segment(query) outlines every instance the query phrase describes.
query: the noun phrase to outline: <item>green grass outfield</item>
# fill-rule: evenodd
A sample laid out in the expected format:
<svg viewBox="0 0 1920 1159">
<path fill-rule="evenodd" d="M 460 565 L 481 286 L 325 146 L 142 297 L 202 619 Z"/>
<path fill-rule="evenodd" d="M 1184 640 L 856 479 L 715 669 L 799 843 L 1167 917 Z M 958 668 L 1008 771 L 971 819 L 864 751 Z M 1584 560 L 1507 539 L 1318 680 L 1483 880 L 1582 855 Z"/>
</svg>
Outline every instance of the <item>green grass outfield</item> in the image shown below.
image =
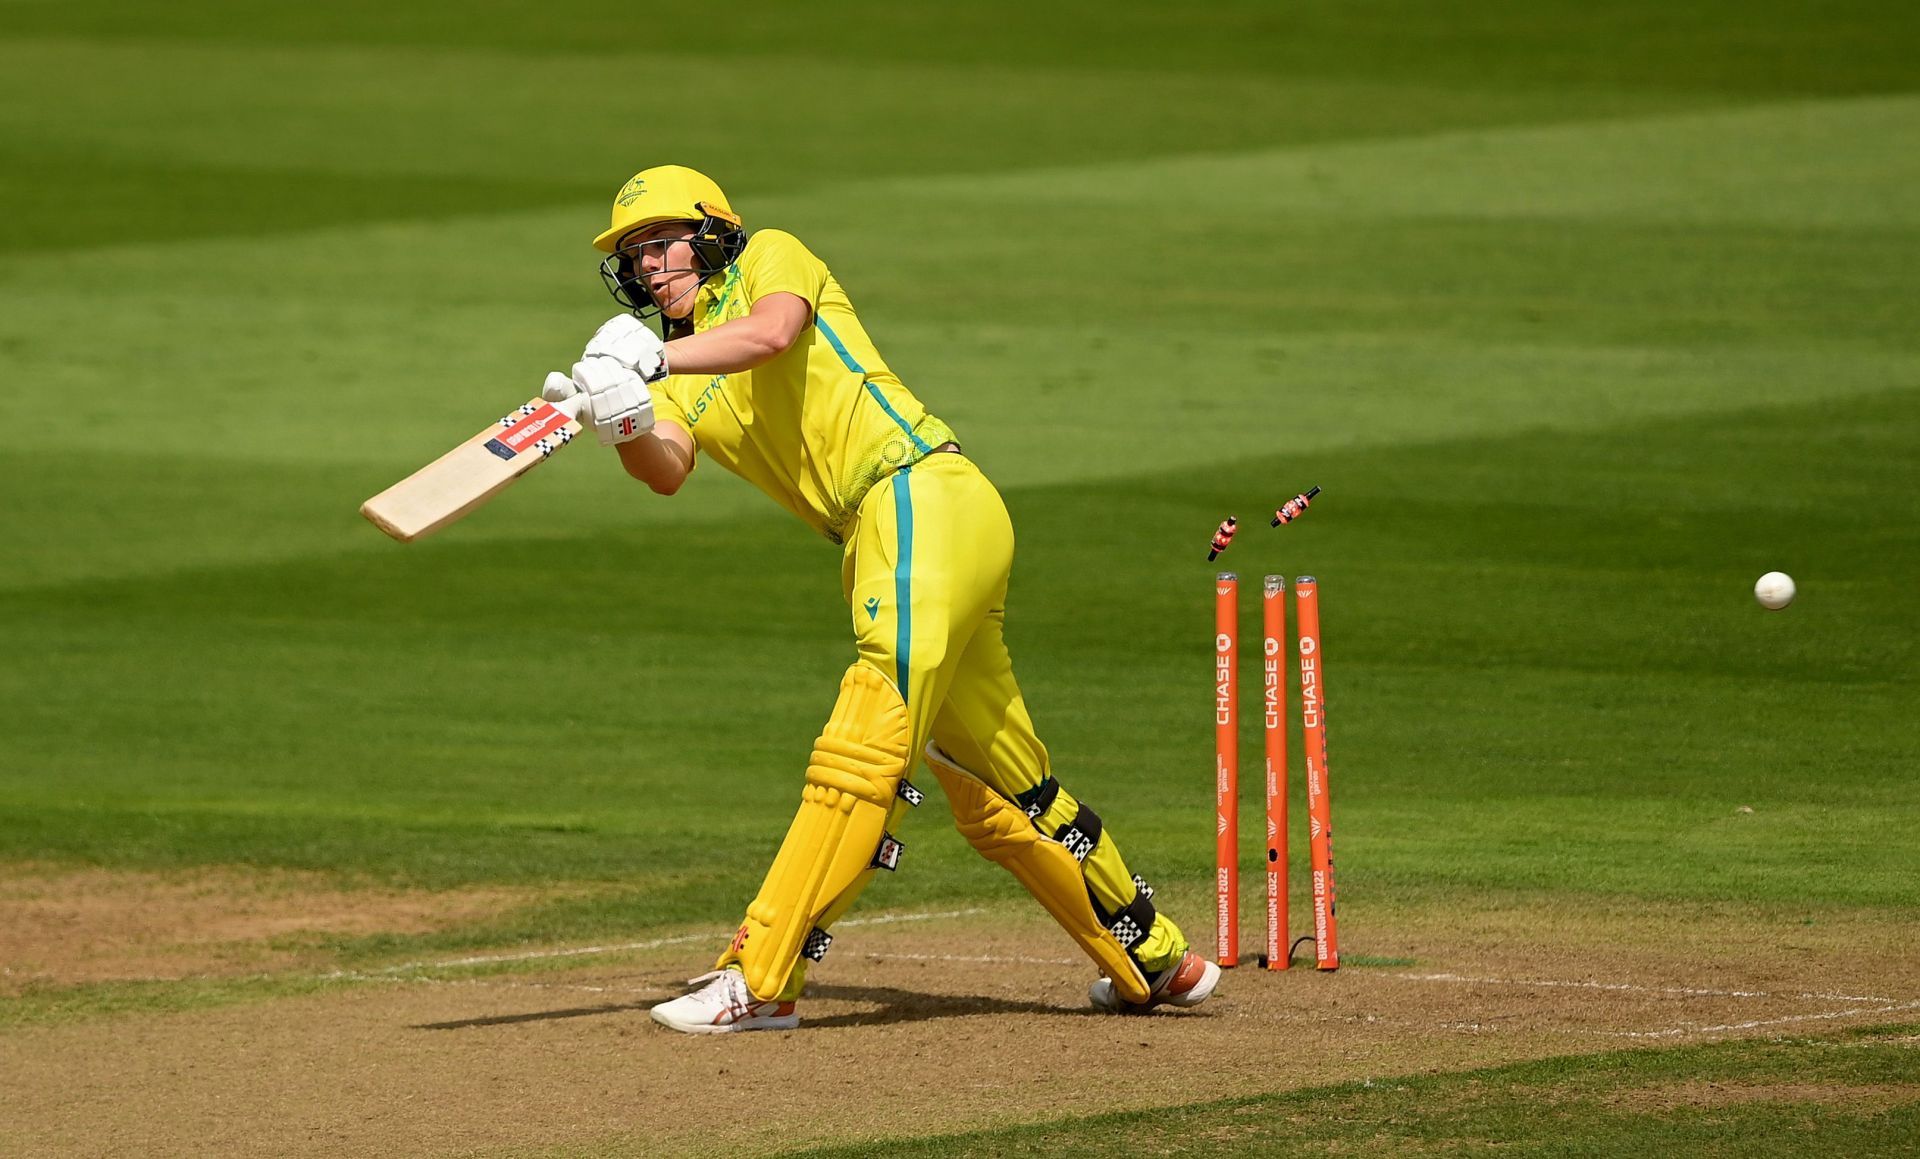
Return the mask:
<svg viewBox="0 0 1920 1159">
<path fill-rule="evenodd" d="M 136 5 L 0 2 L 0 360 L 14 423 L 0 466 L 0 862 L 292 867 L 422 886 L 595 883 L 597 891 L 434 937 L 341 941 L 343 960 L 731 922 L 789 817 L 805 754 L 849 656 L 835 550 L 710 464 L 672 501 L 646 494 L 589 442 L 437 539 L 401 549 L 358 519 L 357 503 L 529 394 L 611 312 L 587 245 L 616 186 L 639 166 L 675 159 L 712 172 L 753 224 L 793 229 L 837 270 L 883 351 L 1004 490 L 1021 536 L 1007 634 L 1056 768 L 1207 930 L 1209 533 L 1230 512 L 1244 521 L 1226 566 L 1321 577 L 1343 918 L 1364 953 L 1369 900 L 1738 901 L 1792 920 L 1847 906 L 1910 922 L 1920 899 L 1920 536 L 1920 19 L 1911 3 L 1224 3 L 1192 17 L 1147 4 L 971 5 L 943 26 L 903 5 L 743 5 L 661 30 L 611 24 L 601 5 Z M 920 815 L 905 868 L 867 895 L 885 907 L 1015 896 L 934 815 Z M 1311 483 L 1326 491 L 1305 521 L 1271 532 L 1262 511 Z M 1762 613 L 1749 586 L 1776 567 L 1801 584 L 1789 612 Z M 1645 1143 L 1595 1117 L 1596 1148 Z"/>
<path fill-rule="evenodd" d="M 1079 1151 L 1176 1156 L 1246 1155 L 1411 1154 L 1466 1151 L 1537 1156 L 1647 1155 L 1798 1156 L 1815 1149 L 1850 1155 L 1906 1155 L 1920 1127 L 1920 1107 L 1913 1104 L 1913 1026 L 1808 1039 L 1774 1039 L 1540 1061 L 1450 1074 L 1344 1084 L 1153 1112 L 1107 1115 L 1009 1132 L 980 1132 L 795 1152 L 816 1159 L 900 1156 L 991 1156 L 1054 1155 Z"/>
</svg>

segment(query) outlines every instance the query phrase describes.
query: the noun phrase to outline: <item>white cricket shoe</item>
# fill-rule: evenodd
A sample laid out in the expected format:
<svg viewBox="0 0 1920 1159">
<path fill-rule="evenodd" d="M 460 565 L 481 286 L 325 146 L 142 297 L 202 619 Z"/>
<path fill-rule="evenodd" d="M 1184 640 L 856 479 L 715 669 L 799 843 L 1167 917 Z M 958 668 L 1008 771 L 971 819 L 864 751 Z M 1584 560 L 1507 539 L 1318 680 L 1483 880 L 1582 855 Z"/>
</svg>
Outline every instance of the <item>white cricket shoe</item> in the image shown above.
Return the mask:
<svg viewBox="0 0 1920 1159">
<path fill-rule="evenodd" d="M 751 1030 L 786 1030 L 796 1028 L 800 1021 L 793 1002 L 756 1001 L 738 970 L 721 969 L 691 979 L 689 985 L 707 984 L 692 993 L 654 1006 L 649 1012 L 654 1020 L 674 1030 L 691 1034 L 712 1034 Z"/>
<path fill-rule="evenodd" d="M 1089 991 L 1090 1002 L 1097 1008 L 1118 1012 L 1142 1012 L 1155 1006 L 1168 1005 L 1186 1008 L 1199 1005 L 1211 995 L 1221 976 L 1219 966 L 1189 949 L 1176 966 L 1160 973 L 1152 982 L 1148 1000 L 1138 1004 L 1126 1001 L 1117 994 L 1110 979 L 1103 977 L 1092 984 Z"/>
</svg>

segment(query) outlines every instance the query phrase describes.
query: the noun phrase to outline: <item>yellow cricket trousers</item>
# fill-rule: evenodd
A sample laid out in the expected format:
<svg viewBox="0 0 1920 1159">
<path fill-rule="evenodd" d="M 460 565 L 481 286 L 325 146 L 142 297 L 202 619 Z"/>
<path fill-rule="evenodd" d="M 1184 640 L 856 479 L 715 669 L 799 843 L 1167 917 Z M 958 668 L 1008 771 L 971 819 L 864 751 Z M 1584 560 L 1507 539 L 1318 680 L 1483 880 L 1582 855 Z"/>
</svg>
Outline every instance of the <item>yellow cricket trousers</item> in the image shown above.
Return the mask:
<svg viewBox="0 0 1920 1159">
<path fill-rule="evenodd" d="M 916 767 L 929 739 L 1009 801 L 1029 799 L 1051 775 L 1047 751 L 1033 730 L 1003 637 L 1005 605 L 1014 546 L 1012 524 L 999 493 L 971 461 L 957 453 L 934 453 L 878 482 L 865 497 L 845 540 L 843 580 L 860 657 L 894 681 L 907 704 L 911 739 L 909 772 Z M 1105 911 L 1116 912 L 1134 897 L 1136 886 L 1109 829 L 1082 865 L 1089 893 Z M 1163 914 L 1157 914 L 1148 938 L 1136 950 L 1137 959 L 1149 974 L 1176 964 L 1188 945 L 1183 933 Z M 1048 835 L 1076 817 L 1079 804 L 1063 787 L 1035 822 Z M 823 929 L 846 911 L 858 889 L 843 895 L 818 925 Z M 792 998 L 801 992 L 807 963 L 802 960 L 781 997 Z"/>
</svg>

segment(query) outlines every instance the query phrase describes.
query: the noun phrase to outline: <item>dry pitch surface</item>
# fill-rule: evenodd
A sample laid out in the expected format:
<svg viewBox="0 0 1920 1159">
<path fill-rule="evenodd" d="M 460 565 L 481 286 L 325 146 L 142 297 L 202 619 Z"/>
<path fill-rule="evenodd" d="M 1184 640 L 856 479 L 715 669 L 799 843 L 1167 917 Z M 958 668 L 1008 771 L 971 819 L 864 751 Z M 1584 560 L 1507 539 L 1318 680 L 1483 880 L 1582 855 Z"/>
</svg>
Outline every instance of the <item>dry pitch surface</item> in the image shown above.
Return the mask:
<svg viewBox="0 0 1920 1159">
<path fill-rule="evenodd" d="M 1412 959 L 1412 965 L 1351 966 L 1333 975 L 1233 970 L 1204 1009 L 1121 1019 L 1085 1009 L 1086 966 L 1053 927 L 1021 913 L 869 914 L 846 924 L 804 1007 L 801 1030 L 693 1040 L 658 1029 L 644 1012 L 705 966 L 723 931 L 686 931 L 623 946 L 566 947 L 475 956 L 518 961 L 509 975 L 499 961 L 369 970 L 336 990 L 179 1013 L 102 1016 L 0 1032 L 0 1073 L 8 1074 L 0 1152 L 28 1154 L 449 1154 L 574 1147 L 655 1153 L 721 1148 L 755 1154 L 811 1143 L 984 1127 L 1095 1111 L 1145 1108 L 1366 1078 L 1425 1073 L 1540 1057 L 1902 1021 L 1920 1009 L 1920 978 L 1893 922 L 1867 912 L 1790 925 L 1723 908 L 1537 908 L 1516 904 L 1460 913 L 1347 908 L 1347 945 L 1360 961 Z M 178 877 L 42 871 L 12 879 L 0 894 L 6 989 L 109 978 L 328 973 L 302 956 L 300 931 L 432 928 L 466 919 L 501 896 L 338 893 L 304 878 Z M 1690 1106 L 1728 1093 L 1677 1089 L 1643 1096 Z"/>
</svg>

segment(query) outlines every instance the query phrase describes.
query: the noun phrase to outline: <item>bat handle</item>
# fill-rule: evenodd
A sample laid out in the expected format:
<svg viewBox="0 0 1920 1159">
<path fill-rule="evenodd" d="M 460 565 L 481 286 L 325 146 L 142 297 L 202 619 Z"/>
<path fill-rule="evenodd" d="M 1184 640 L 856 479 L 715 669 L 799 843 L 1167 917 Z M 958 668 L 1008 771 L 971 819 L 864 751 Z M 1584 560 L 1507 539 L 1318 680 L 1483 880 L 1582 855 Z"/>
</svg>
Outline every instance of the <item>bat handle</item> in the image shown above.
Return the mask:
<svg viewBox="0 0 1920 1159">
<path fill-rule="evenodd" d="M 588 396 L 584 390 L 551 404 L 554 408 L 575 421 L 579 421 L 586 404 Z"/>
</svg>

